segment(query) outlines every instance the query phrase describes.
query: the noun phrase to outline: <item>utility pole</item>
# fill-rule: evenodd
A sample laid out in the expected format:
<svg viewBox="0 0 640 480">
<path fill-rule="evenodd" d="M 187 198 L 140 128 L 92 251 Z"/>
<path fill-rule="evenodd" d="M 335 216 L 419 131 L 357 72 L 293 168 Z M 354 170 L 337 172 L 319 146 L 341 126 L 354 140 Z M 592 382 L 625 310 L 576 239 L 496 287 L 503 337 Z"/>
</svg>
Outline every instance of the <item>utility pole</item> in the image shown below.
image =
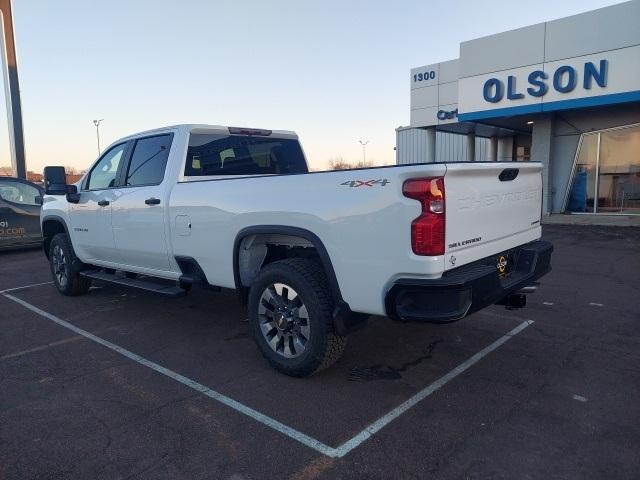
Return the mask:
<svg viewBox="0 0 640 480">
<path fill-rule="evenodd" d="M 363 156 L 363 166 L 366 166 L 366 146 L 369 142 L 368 140 L 363 142 L 362 140 L 359 140 L 359 142 L 362 146 Z"/>
<path fill-rule="evenodd" d="M 13 173 L 16 177 L 26 179 L 27 172 L 26 167 L 25 153 L 20 94 L 17 65 L 11 0 L 0 0 L 0 30 L 0 53 L 5 94 L 6 108 L 8 119 L 10 153 Z"/>
<path fill-rule="evenodd" d="M 101 152 L 100 144 L 99 127 L 101 123 L 104 119 L 100 119 L 98 120 L 94 119 L 93 122 L 96 128 L 97 141 L 98 155 L 99 156 Z"/>
</svg>

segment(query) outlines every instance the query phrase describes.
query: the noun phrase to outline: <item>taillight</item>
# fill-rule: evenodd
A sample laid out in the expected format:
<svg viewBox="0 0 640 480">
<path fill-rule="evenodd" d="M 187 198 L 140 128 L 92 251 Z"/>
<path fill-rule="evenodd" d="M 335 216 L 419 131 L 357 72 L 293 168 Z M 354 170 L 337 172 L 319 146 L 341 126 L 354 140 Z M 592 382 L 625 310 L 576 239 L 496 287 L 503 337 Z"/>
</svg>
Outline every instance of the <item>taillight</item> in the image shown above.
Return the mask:
<svg viewBox="0 0 640 480">
<path fill-rule="evenodd" d="M 432 256 L 444 254 L 445 246 L 445 200 L 444 177 L 412 179 L 403 182 L 403 196 L 420 201 L 422 208 L 422 214 L 411 223 L 411 240 L 413 252 L 417 255 Z"/>
</svg>

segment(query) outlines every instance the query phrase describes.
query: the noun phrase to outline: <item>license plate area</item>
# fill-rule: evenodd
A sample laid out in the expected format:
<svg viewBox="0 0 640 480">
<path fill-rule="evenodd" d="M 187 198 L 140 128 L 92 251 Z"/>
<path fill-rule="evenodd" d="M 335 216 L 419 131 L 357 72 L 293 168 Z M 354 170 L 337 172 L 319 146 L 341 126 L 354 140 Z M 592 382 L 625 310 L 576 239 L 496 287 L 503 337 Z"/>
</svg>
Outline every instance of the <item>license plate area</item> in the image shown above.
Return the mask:
<svg viewBox="0 0 640 480">
<path fill-rule="evenodd" d="M 514 252 L 510 251 L 511 252 L 504 252 L 494 257 L 494 263 L 499 279 L 505 279 L 509 277 L 515 269 L 516 263 Z"/>
</svg>

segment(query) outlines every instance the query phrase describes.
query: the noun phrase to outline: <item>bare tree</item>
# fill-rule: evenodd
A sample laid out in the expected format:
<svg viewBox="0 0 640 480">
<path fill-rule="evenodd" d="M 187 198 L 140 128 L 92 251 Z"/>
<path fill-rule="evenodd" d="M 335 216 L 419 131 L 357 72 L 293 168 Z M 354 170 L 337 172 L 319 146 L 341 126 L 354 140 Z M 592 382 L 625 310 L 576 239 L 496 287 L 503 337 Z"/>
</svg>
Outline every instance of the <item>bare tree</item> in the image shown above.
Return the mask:
<svg viewBox="0 0 640 480">
<path fill-rule="evenodd" d="M 345 170 L 353 168 L 350 163 L 346 161 L 341 157 L 337 157 L 329 160 L 329 169 L 332 170 Z"/>
<path fill-rule="evenodd" d="M 83 172 L 79 169 L 75 167 L 71 166 L 65 166 L 65 173 L 68 175 L 78 175 L 82 173 Z"/>
<path fill-rule="evenodd" d="M 362 160 L 357 162 L 350 168 L 370 168 L 374 166 L 373 162 L 369 161 L 364 161 Z"/>
</svg>

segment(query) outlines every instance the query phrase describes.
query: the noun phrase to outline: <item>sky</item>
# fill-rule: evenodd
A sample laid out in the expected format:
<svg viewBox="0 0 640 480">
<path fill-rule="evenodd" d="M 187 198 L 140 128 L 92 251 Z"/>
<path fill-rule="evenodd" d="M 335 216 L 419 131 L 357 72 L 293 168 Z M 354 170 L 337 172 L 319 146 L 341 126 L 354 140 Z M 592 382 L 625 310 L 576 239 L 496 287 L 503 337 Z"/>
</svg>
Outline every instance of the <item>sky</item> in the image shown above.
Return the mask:
<svg viewBox="0 0 640 480">
<path fill-rule="evenodd" d="M 178 123 L 196 123 L 293 130 L 297 132 L 312 168 L 325 168 L 332 157 L 354 162 L 362 159 L 360 140 L 367 140 L 366 160 L 378 165 L 395 163 L 395 127 L 409 124 L 409 72 L 412 67 L 458 58 L 460 42 L 621 2 L 602 0 L 496 0 L 483 2 L 468 0 L 366 1 L 330 0 L 314 1 L 272 0 L 268 1 L 126 0 L 13 0 L 14 18 L 28 170 L 40 172 L 45 165 L 65 165 L 85 170 L 97 157 L 96 131 L 92 119 L 104 119 L 100 129 L 102 148 L 126 134 Z M 5 105 L 0 101 L 0 166 L 10 165 Z"/>
</svg>

